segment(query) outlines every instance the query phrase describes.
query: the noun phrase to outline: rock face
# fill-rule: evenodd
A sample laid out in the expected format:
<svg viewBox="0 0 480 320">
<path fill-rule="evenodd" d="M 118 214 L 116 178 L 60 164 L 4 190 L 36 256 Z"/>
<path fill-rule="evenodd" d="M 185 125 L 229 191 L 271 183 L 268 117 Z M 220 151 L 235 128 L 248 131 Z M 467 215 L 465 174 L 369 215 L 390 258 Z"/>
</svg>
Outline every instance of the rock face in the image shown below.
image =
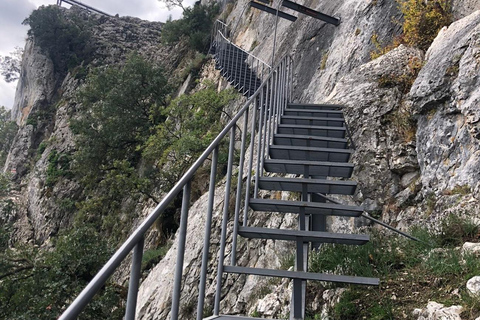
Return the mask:
<svg viewBox="0 0 480 320">
<path fill-rule="evenodd" d="M 397 197 L 399 202 L 405 202 L 415 195 L 418 182 L 418 164 L 416 158 L 414 135 L 415 128 L 406 128 L 414 132 L 402 134 L 399 129 L 397 118 L 404 116 L 403 94 L 395 84 L 395 80 L 411 72 L 409 65 L 411 61 L 422 61 L 422 52 L 404 46 L 400 46 L 383 56 L 368 63 L 353 69 L 351 73 L 340 80 L 329 98 L 328 102 L 341 104 L 347 106 L 345 113 L 356 149 L 353 160 L 355 164 L 355 180 L 359 181 L 360 191 L 355 198 L 363 203 L 367 210 L 375 211 L 380 209 L 391 199 Z M 381 184 L 384 188 L 378 188 L 377 184 Z M 383 84 L 388 81 L 392 84 Z"/>
<path fill-rule="evenodd" d="M 410 92 L 410 99 L 413 104 L 415 113 L 419 114 L 417 138 L 417 148 L 419 164 L 422 172 L 421 178 L 424 187 L 438 195 L 442 191 L 465 185 L 476 187 L 480 178 L 479 156 L 480 152 L 479 133 L 480 112 L 478 108 L 480 101 L 479 77 L 480 65 L 476 58 L 479 54 L 480 32 L 480 12 L 478 11 L 442 30 L 428 51 L 425 65 L 422 69 Z"/>
<path fill-rule="evenodd" d="M 417 320 L 461 320 L 460 314 L 464 309 L 460 306 L 456 306 L 446 307 L 442 304 L 437 303 L 433 301 L 430 301 L 425 309 L 418 309 L 414 310 L 413 314 Z"/>
<path fill-rule="evenodd" d="M 32 110 L 44 108 L 48 104 L 52 102 L 56 84 L 53 63 L 41 50 L 38 46 L 36 46 L 33 40 L 28 40 L 25 47 L 22 63 L 21 73 L 16 90 L 16 94 L 12 111 L 12 120 L 16 121 L 18 125 L 23 125 L 26 119 Z"/>
</svg>

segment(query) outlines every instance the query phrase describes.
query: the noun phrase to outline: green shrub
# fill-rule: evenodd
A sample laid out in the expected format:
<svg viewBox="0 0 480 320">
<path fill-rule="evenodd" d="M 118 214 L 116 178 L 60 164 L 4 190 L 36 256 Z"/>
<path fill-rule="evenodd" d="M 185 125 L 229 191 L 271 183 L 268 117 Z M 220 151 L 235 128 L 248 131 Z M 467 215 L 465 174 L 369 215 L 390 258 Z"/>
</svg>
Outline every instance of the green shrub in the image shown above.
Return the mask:
<svg viewBox="0 0 480 320">
<path fill-rule="evenodd" d="M 211 32 L 213 25 L 214 18 L 217 14 L 219 9 L 217 5 L 210 5 L 206 6 L 197 4 L 190 8 L 186 8 L 181 19 L 172 21 L 172 20 L 167 21 L 163 27 L 162 32 L 162 41 L 168 44 L 173 44 L 179 42 L 181 39 L 186 38 L 191 48 L 202 53 L 207 53 L 209 48 L 210 43 Z"/>
<path fill-rule="evenodd" d="M 155 266 L 157 264 L 158 264 L 168 251 L 170 247 L 170 245 L 165 245 L 155 249 L 146 250 L 143 255 L 142 262 L 142 270 L 148 270 Z"/>
<path fill-rule="evenodd" d="M 158 175 L 162 189 L 169 190 L 178 180 L 219 133 L 223 127 L 220 118 L 225 106 L 236 97 L 234 89 L 224 90 L 218 93 L 213 83 L 208 83 L 205 89 L 199 91 L 189 95 L 183 95 L 171 102 L 168 107 L 164 109 L 162 114 L 167 120 L 156 127 L 155 132 L 146 142 L 143 154 L 145 158 L 159 169 L 168 164 L 169 170 L 159 170 Z M 226 155 L 224 148 L 221 154 Z M 224 155 L 219 158 L 220 163 Z"/>
<path fill-rule="evenodd" d="M 46 172 L 46 178 L 45 183 L 48 187 L 52 187 L 58 181 L 60 177 L 64 177 L 69 179 L 73 178 L 73 174 L 70 169 L 71 155 L 63 153 L 60 153 L 56 150 L 52 150 L 48 157 L 48 164 Z"/>
<path fill-rule="evenodd" d="M 408 45 L 419 48 L 426 51 L 433 41 L 442 27 L 447 26 L 452 22 L 452 17 L 450 1 L 448 0 L 433 0 L 429 1 L 419 0 L 396 0 L 399 2 L 400 8 L 404 16 L 403 31 L 403 35 L 402 42 Z"/>
<path fill-rule="evenodd" d="M 18 127 L 14 121 L 11 121 L 11 111 L 6 109 L 4 106 L 0 106 L 0 167 L 3 167 L 14 138 L 18 130 Z"/>
<path fill-rule="evenodd" d="M 455 246 L 467 240 L 471 240 L 471 235 L 476 234 L 477 238 L 472 241 L 479 241 L 478 227 L 468 220 L 450 217 L 443 222 L 441 232 L 433 233 L 419 227 L 413 228 L 410 233 L 422 241 L 416 242 L 405 238 L 373 232 L 370 242 L 362 246 L 323 245 L 318 252 L 311 254 L 309 271 L 381 278 L 380 288 L 357 286 L 349 286 L 336 306 L 329 312 L 333 319 L 395 319 L 394 314 L 411 314 L 414 308 L 424 307 L 430 299 L 448 305 L 459 304 L 465 306 L 469 313 L 468 319 L 475 319 L 480 313 L 480 305 L 476 300 L 472 300 L 464 290 L 466 281 L 480 272 L 480 260 L 472 254 L 463 254 Z M 460 292 L 458 295 L 452 293 L 456 288 Z"/>
<path fill-rule="evenodd" d="M 79 177 L 85 182 L 96 184 L 98 178 L 112 166 L 114 161 L 128 161 L 134 168 L 140 159 L 139 146 L 147 140 L 152 127 L 165 120 L 160 111 L 166 103 L 167 98 L 171 91 L 162 68 L 149 62 L 134 53 L 128 59 L 124 65 L 92 70 L 78 96 L 84 108 L 79 110 L 79 117 L 70 121 L 71 127 L 74 133 L 78 149 L 75 155 L 76 165 L 75 169 Z"/>
<path fill-rule="evenodd" d="M 395 0 L 399 3 L 399 8 L 403 15 L 402 35 L 393 39 L 390 43 L 381 43 L 376 33 L 372 34 L 371 41 L 375 48 L 371 53 L 371 60 L 375 59 L 385 54 L 402 44 L 420 49 L 426 51 L 433 41 L 442 27 L 447 26 L 453 21 L 452 9 L 449 0 L 433 0 L 429 1 L 419 0 Z"/>
<path fill-rule="evenodd" d="M 56 319 L 66 307 L 65 301 L 71 301 L 88 283 L 103 265 L 112 253 L 104 237 L 91 228 L 84 226 L 63 234 L 55 240 L 55 249 L 45 251 L 29 245 L 17 246 L 14 250 L 6 249 L 0 252 L 0 277 L 2 281 L 0 288 L 0 319 L 34 319 L 45 320 Z M 92 302 L 78 318 L 84 320 L 115 319 L 122 319 L 123 313 L 122 298 L 125 288 L 108 282 L 99 292 Z"/>
<path fill-rule="evenodd" d="M 23 23 L 30 26 L 28 33 L 28 37 L 33 37 L 42 50 L 48 55 L 54 64 L 55 71 L 62 74 L 79 65 L 84 61 L 87 63 L 93 58 L 92 53 L 92 48 L 89 44 L 90 33 L 89 22 L 76 18 L 67 19 L 59 6 L 49 5 L 51 6 L 41 6 L 30 15 Z"/>
<path fill-rule="evenodd" d="M 441 226 L 440 234 L 438 235 L 439 243 L 442 247 L 449 246 L 454 247 L 459 246 L 468 241 L 480 241 L 480 236 L 479 232 L 480 230 L 480 226 L 473 223 L 472 221 L 461 218 L 451 213 L 446 219 L 442 221 Z"/>
</svg>

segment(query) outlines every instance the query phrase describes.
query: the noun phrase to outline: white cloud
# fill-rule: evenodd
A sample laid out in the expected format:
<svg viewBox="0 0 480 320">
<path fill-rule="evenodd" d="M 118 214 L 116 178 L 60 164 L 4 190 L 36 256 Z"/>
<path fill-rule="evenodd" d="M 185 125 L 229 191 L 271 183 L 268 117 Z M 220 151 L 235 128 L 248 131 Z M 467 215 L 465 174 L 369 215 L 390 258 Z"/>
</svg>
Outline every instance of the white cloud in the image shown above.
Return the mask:
<svg viewBox="0 0 480 320">
<path fill-rule="evenodd" d="M 0 83 L 0 106 L 4 106 L 8 109 L 10 109 L 13 107 L 13 103 L 15 92 L 16 83 L 6 83 L 3 79 Z"/>
<path fill-rule="evenodd" d="M 0 43 L 0 55 L 7 55 L 14 50 L 15 47 L 24 47 L 24 43 L 27 31 L 27 27 L 21 24 L 24 20 L 36 8 L 42 5 L 49 5 L 56 4 L 56 0 L 0 0 L 0 36 L 2 40 Z M 118 13 L 121 16 L 131 16 L 152 21 L 166 21 L 171 14 L 174 19 L 181 17 L 182 11 L 179 7 L 169 12 L 159 0 L 138 0 L 134 1 L 120 0 L 105 0 L 101 1 L 87 0 L 78 0 L 81 2 L 92 6 L 107 13 L 114 15 Z M 0 104 L 10 108 L 13 106 L 13 102 L 15 91 L 15 84 L 8 84 L 2 79 L 0 79 Z M 185 6 L 190 6 L 194 4 L 196 0 L 185 0 Z"/>
</svg>

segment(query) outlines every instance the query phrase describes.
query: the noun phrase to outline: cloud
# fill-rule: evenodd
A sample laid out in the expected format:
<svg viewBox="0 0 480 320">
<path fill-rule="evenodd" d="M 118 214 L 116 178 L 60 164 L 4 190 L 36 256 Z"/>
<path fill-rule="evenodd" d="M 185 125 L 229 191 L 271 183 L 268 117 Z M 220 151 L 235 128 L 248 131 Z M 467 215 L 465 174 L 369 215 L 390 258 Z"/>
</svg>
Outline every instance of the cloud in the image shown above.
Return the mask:
<svg viewBox="0 0 480 320">
<path fill-rule="evenodd" d="M 27 28 L 28 27 L 21 25 L 24 20 L 31 12 L 36 7 L 27 0 L 2 0 L 0 3 L 0 29 L 1 31 L 0 54 L 7 54 L 13 50 L 15 46 L 22 46 L 26 36 Z"/>
<path fill-rule="evenodd" d="M 16 84 L 12 83 L 7 83 L 1 80 L 0 85 L 0 106 L 4 106 L 8 109 L 10 109 L 13 107 L 13 103 L 15 92 L 15 90 Z"/>
</svg>

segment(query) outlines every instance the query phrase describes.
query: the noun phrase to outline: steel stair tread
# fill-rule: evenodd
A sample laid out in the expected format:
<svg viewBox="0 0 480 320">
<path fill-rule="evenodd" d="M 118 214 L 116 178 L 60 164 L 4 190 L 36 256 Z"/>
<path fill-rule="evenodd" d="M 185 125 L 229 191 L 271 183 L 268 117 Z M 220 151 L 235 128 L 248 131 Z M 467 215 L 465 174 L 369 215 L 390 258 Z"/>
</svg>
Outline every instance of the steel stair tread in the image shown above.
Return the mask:
<svg viewBox="0 0 480 320">
<path fill-rule="evenodd" d="M 353 181 L 343 181 L 333 180 L 317 179 L 295 178 L 271 177 L 260 177 L 258 181 L 259 188 L 266 190 L 289 191 L 302 192 L 304 184 L 308 193 L 336 194 L 353 195 L 356 189 L 357 183 Z"/>
<path fill-rule="evenodd" d="M 286 108 L 284 111 L 284 115 L 300 116 L 313 117 L 326 117 L 339 118 L 343 119 L 344 118 L 343 113 L 341 110 L 320 110 L 300 109 L 296 109 Z"/>
<path fill-rule="evenodd" d="M 339 127 L 343 127 L 344 123 L 345 123 L 344 119 L 338 118 L 319 117 L 315 117 L 295 116 L 283 115 L 281 118 L 281 124 L 288 124 L 307 125 L 320 126 Z"/>
<path fill-rule="evenodd" d="M 348 144 L 348 140 L 344 138 L 324 137 L 320 136 L 302 135 L 280 134 L 274 134 L 274 144 L 279 145 L 285 145 L 300 146 L 309 147 L 330 148 L 334 148 L 338 149 L 347 148 Z"/>
<path fill-rule="evenodd" d="M 318 110 L 340 110 L 344 108 L 344 105 L 330 104 L 310 104 L 292 103 L 287 104 L 287 108 L 297 109 Z"/>
<path fill-rule="evenodd" d="M 313 147 L 296 146 L 280 145 L 269 145 L 269 154 L 271 158 L 276 159 L 283 159 L 303 161 L 318 161 L 339 162 L 344 163 L 348 162 L 352 153 L 353 152 L 349 149 L 319 148 Z"/>
<path fill-rule="evenodd" d="M 277 133 L 286 134 L 292 134 L 323 136 L 330 137 L 343 138 L 345 137 L 346 129 L 345 127 L 316 126 L 310 125 L 305 125 L 283 124 L 277 124 Z"/>
<path fill-rule="evenodd" d="M 295 241 L 312 242 L 333 243 L 337 244 L 360 245 L 367 243 L 370 239 L 369 235 L 359 234 L 348 234 L 324 232 L 283 229 L 277 229 L 253 227 L 247 227 L 239 226 L 238 234 L 245 238 L 254 239 L 267 239 L 276 240 Z"/>
<path fill-rule="evenodd" d="M 224 266 L 224 272 L 228 273 L 252 275 L 272 277 L 277 277 L 293 279 L 321 281 L 330 282 L 354 284 L 367 285 L 373 285 L 377 286 L 380 282 L 378 278 L 374 278 L 350 276 L 327 274 L 316 273 L 297 271 L 276 270 L 268 269 L 254 268 L 234 266 Z"/>
<path fill-rule="evenodd" d="M 337 177 L 349 178 L 352 174 L 354 166 L 352 163 L 317 161 L 304 161 L 300 162 L 295 160 L 275 159 L 266 159 L 264 163 L 264 167 L 267 172 L 299 174 L 305 174 L 305 166 L 308 166 L 309 174 L 314 176 Z"/>
<path fill-rule="evenodd" d="M 359 217 L 364 211 L 362 207 L 345 205 L 330 203 L 294 201 L 267 199 L 255 199 L 253 198 L 249 200 L 249 204 L 252 209 L 256 211 L 267 212 L 278 212 L 299 214 L 301 208 L 305 209 L 305 214 L 318 214 L 335 216 L 354 217 Z"/>
</svg>

